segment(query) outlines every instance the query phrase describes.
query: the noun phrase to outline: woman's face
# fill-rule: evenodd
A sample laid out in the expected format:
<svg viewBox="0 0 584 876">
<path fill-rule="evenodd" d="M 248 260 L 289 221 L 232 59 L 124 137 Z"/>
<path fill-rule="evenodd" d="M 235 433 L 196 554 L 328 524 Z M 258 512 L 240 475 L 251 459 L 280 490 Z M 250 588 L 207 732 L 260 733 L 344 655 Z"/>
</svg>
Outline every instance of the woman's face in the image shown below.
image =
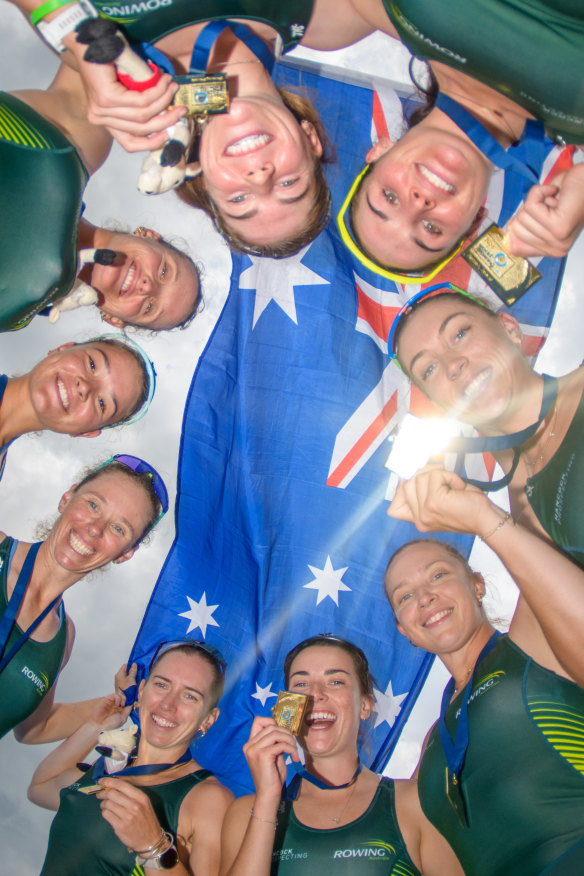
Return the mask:
<svg viewBox="0 0 584 876">
<path fill-rule="evenodd" d="M 413 127 L 395 146 L 386 139 L 379 142 L 367 155 L 367 160 L 375 163 L 363 181 L 353 219 L 357 235 L 371 255 L 382 264 L 406 271 L 419 269 L 442 260 L 453 250 L 460 239 L 470 231 L 486 194 L 491 173 L 491 166 L 468 140 L 438 129 Z"/>
<path fill-rule="evenodd" d="M 311 699 L 300 736 L 303 747 L 313 756 L 321 756 L 335 754 L 348 749 L 356 751 L 360 722 L 369 716 L 372 706 L 371 697 L 362 693 L 353 661 L 348 652 L 339 647 L 315 645 L 300 652 L 291 664 L 288 687 L 291 691 L 309 695 Z"/>
<path fill-rule="evenodd" d="M 74 486 L 64 494 L 59 505 L 60 516 L 49 534 L 47 543 L 56 562 L 65 570 L 80 577 L 111 562 L 119 563 L 130 559 L 136 549 L 136 542 L 140 539 L 151 519 L 151 504 L 145 489 L 132 478 L 121 472 L 109 472 L 107 470 L 75 491 Z"/>
<path fill-rule="evenodd" d="M 491 315 L 486 309 L 466 303 L 461 295 L 460 302 L 438 296 L 422 305 L 408 316 L 398 342 L 399 361 L 415 384 L 419 386 L 431 400 L 451 416 L 479 427 L 502 428 L 523 402 L 524 377 L 531 369 L 521 351 L 521 334 L 517 321 L 507 314 Z"/>
<path fill-rule="evenodd" d="M 147 680 L 141 684 L 139 702 L 140 719 L 142 738 L 156 748 L 186 750 L 198 730 L 206 731 L 217 719 L 220 711 L 216 708 L 209 709 L 213 691 L 214 675 L 211 665 L 195 651 L 191 654 L 178 653 L 171 650 L 158 661 Z"/>
<path fill-rule="evenodd" d="M 201 139 L 200 160 L 208 193 L 226 224 L 247 241 L 254 244 L 277 243 L 294 237 L 306 227 L 315 195 L 314 159 L 322 154 L 322 146 L 312 125 L 304 120 L 300 125 L 278 97 L 258 97 L 234 98 L 227 114 L 214 116 L 206 125 Z"/>
<path fill-rule="evenodd" d="M 429 542 L 414 544 L 403 550 L 391 564 L 385 579 L 386 591 L 396 619 L 399 631 L 417 646 L 436 654 L 450 653 L 463 646 L 485 619 L 477 599 L 484 594 L 484 582 L 480 575 L 470 575 L 462 563 L 441 546 Z"/>
<path fill-rule="evenodd" d="M 199 281 L 195 268 L 187 257 L 173 250 L 154 237 L 115 233 L 106 246 L 121 255 L 112 266 L 93 265 L 90 283 L 98 290 L 99 296 L 98 306 L 104 319 L 110 324 L 120 328 L 127 324 L 137 325 L 154 330 L 168 329 L 181 324 L 194 310 L 200 294 Z"/>
<path fill-rule="evenodd" d="M 143 377 L 141 368 L 132 354 L 121 346 L 96 341 L 85 344 L 67 343 L 53 351 L 33 368 L 30 374 L 30 401 L 39 420 L 39 428 L 72 435 L 91 437 L 99 435 L 102 428 L 122 421 L 134 411 L 140 397 Z"/>
</svg>

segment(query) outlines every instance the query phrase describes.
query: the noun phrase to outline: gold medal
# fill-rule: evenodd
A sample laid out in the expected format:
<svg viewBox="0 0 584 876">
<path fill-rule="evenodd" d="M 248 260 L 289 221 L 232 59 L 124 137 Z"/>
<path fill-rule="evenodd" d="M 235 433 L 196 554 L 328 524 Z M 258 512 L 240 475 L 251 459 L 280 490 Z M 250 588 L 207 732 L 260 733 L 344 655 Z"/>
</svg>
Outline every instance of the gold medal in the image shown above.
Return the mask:
<svg viewBox="0 0 584 876">
<path fill-rule="evenodd" d="M 511 255 L 508 251 L 506 235 L 496 224 L 492 225 L 467 247 L 462 256 L 500 298 L 509 307 L 534 284 L 542 275 L 526 258 Z"/>
<path fill-rule="evenodd" d="M 450 772 L 448 765 L 445 770 L 446 788 L 446 794 L 461 826 L 464 827 L 469 827 L 461 785 L 457 776 Z"/>
<path fill-rule="evenodd" d="M 107 789 L 104 786 L 99 784 L 94 784 L 92 785 L 88 785 L 77 788 L 78 792 L 88 796 L 96 794 Z"/>
<path fill-rule="evenodd" d="M 273 715 L 274 719 L 279 726 L 289 730 L 292 734 L 297 735 L 300 731 L 309 700 L 307 695 L 280 690 L 277 701 L 273 709 Z"/>
<path fill-rule="evenodd" d="M 227 87 L 227 78 L 225 74 L 196 75 L 174 76 L 174 80 L 180 86 L 172 101 L 173 105 L 181 105 L 187 108 L 187 115 L 197 117 L 213 114 L 227 113 L 229 108 L 229 97 Z"/>
</svg>

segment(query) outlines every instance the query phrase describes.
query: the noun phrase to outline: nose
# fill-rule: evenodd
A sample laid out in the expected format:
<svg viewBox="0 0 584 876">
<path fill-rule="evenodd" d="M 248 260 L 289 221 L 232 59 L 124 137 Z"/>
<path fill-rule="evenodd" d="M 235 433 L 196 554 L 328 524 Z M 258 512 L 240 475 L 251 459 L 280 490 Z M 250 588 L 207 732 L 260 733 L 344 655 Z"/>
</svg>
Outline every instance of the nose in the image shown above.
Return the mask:
<svg viewBox="0 0 584 876">
<path fill-rule="evenodd" d="M 424 211 L 432 209 L 436 206 L 436 199 L 430 195 L 421 188 L 417 186 L 412 186 L 410 190 L 410 203 L 413 209 L 417 211 Z"/>
<path fill-rule="evenodd" d="M 87 399 L 90 390 L 89 383 L 84 376 L 79 376 L 76 381 L 76 390 L 80 398 L 84 401 Z"/>
<path fill-rule="evenodd" d="M 268 162 L 261 162 L 246 172 L 246 180 L 256 188 L 265 190 L 271 187 L 273 174 L 275 170 L 274 165 Z"/>
<path fill-rule="evenodd" d="M 452 355 L 447 358 L 446 365 L 446 374 L 450 380 L 456 380 L 461 375 L 464 370 L 466 363 L 465 357 L 458 355 Z"/>
<path fill-rule="evenodd" d="M 423 587 L 419 592 L 418 596 L 418 600 L 419 606 L 423 608 L 431 603 L 435 599 L 436 595 L 430 588 Z"/>
<path fill-rule="evenodd" d="M 150 294 L 153 290 L 154 286 L 154 282 L 152 278 L 148 274 L 144 273 L 141 278 L 137 286 L 138 291 L 144 294 Z"/>
<path fill-rule="evenodd" d="M 88 533 L 92 538 L 96 538 L 101 536 L 104 530 L 105 522 L 101 517 L 91 518 L 87 528 Z"/>
<path fill-rule="evenodd" d="M 318 703 L 328 698 L 327 690 L 325 684 L 320 682 L 315 682 L 312 687 L 311 694 L 314 703 Z"/>
</svg>

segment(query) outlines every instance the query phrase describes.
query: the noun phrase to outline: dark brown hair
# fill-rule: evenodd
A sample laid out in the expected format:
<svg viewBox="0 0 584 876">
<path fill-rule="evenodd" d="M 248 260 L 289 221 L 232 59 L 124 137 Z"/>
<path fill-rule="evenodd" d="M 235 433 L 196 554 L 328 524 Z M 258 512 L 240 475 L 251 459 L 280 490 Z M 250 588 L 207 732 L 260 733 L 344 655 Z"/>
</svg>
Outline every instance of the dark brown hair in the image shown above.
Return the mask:
<svg viewBox="0 0 584 876">
<path fill-rule="evenodd" d="M 232 251 L 274 258 L 283 258 L 294 254 L 313 240 L 327 224 L 330 217 L 331 203 L 330 195 L 323 168 L 324 164 L 332 160 L 332 149 L 327 134 L 315 108 L 309 99 L 282 89 L 277 89 L 284 104 L 299 124 L 305 120 L 312 124 L 323 147 L 322 156 L 314 156 L 315 191 L 312 205 L 305 228 L 293 238 L 276 243 L 264 244 L 254 244 L 239 235 L 226 223 L 209 194 L 202 174 L 187 180 L 176 190 L 178 195 L 185 203 L 203 210 L 213 221 L 216 228 L 226 241 Z M 192 146 L 190 161 L 198 153 L 199 137 Z"/>
<path fill-rule="evenodd" d="M 342 649 L 351 657 L 359 683 L 360 691 L 363 696 L 373 696 L 374 679 L 371 674 L 367 658 L 361 648 L 346 640 L 331 634 L 318 634 L 302 641 L 287 653 L 284 663 L 284 681 L 287 688 L 289 683 L 291 666 L 297 655 L 306 649 L 315 646 L 323 646 Z"/>
</svg>

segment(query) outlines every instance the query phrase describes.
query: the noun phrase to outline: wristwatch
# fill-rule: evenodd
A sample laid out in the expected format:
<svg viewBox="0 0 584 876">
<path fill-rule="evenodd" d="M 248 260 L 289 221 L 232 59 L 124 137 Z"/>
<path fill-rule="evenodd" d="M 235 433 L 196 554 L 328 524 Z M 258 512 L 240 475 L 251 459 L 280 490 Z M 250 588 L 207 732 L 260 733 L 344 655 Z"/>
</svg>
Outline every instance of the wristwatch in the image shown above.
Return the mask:
<svg viewBox="0 0 584 876">
<path fill-rule="evenodd" d="M 146 861 L 141 865 L 145 869 L 169 870 L 175 867 L 179 860 L 177 849 L 173 844 L 158 857 Z"/>
</svg>

